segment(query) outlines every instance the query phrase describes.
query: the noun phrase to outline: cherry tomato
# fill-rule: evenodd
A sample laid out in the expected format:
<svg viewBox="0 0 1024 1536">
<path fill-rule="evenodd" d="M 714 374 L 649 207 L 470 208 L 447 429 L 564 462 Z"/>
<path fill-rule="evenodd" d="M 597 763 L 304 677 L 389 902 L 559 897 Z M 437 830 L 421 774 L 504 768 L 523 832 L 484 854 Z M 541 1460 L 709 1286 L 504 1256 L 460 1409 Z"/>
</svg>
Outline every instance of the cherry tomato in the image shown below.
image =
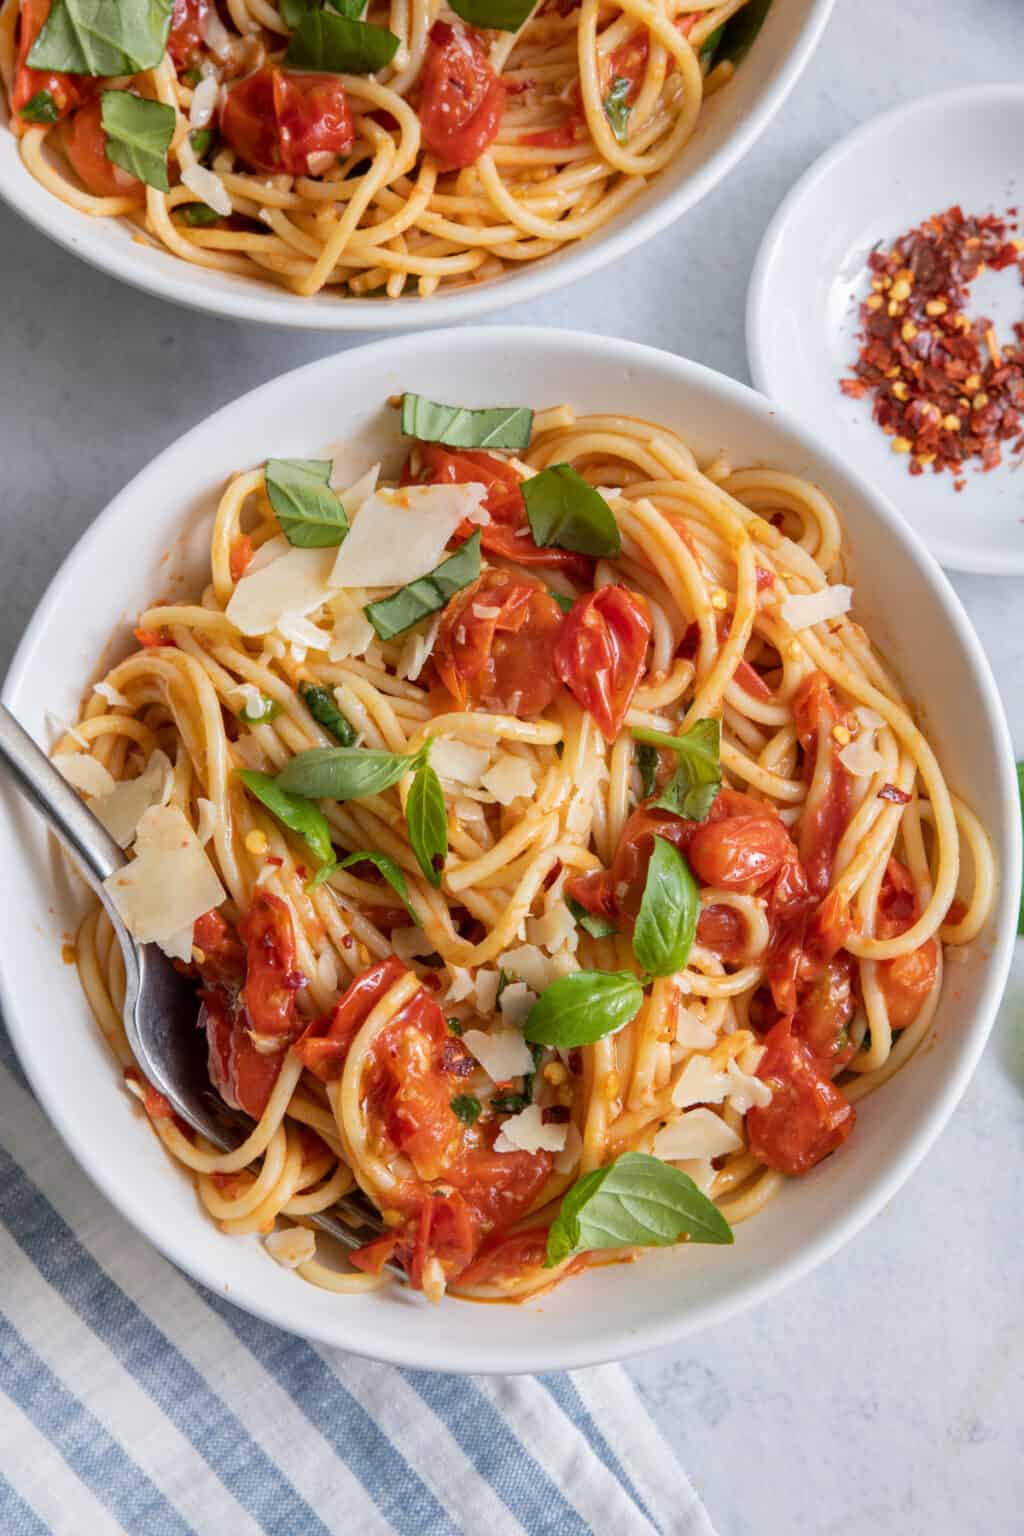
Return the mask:
<svg viewBox="0 0 1024 1536">
<path fill-rule="evenodd" d="M 296 1010 L 297 992 L 305 979 L 295 969 L 295 942 L 291 917 L 287 905 L 279 898 L 259 889 L 249 911 L 240 924 L 240 935 L 246 946 L 246 976 L 241 995 L 251 1030 L 258 1036 L 275 1036 L 288 1037 L 296 1033 Z"/>
<path fill-rule="evenodd" d="M 245 951 L 236 934 L 217 909 L 212 909 L 196 920 L 193 932 L 193 944 L 202 952 L 203 958 L 198 967 L 204 983 L 208 986 L 240 987 L 245 973 Z"/>
<path fill-rule="evenodd" d="M 186 66 L 200 53 L 203 43 L 203 30 L 205 21 L 213 9 L 212 0 L 174 0 L 171 25 L 167 46 L 175 65 L 180 68 Z"/>
<path fill-rule="evenodd" d="M 793 698 L 794 721 L 804 754 L 804 776 L 809 788 L 798 830 L 800 856 L 812 893 L 823 896 L 830 885 L 835 852 L 852 814 L 850 773 L 841 762 L 833 730 L 838 727 L 850 730 L 851 718 L 835 701 L 826 675 L 815 671 L 802 681 Z"/>
<path fill-rule="evenodd" d="M 295 1049 L 307 1068 L 323 1081 L 328 1082 L 340 1076 L 353 1038 L 376 1004 L 405 972 L 406 967 L 393 955 L 369 968 L 354 980 L 335 1006 L 331 1014 L 310 1024 L 296 1043 Z"/>
<path fill-rule="evenodd" d="M 230 88 L 221 117 L 221 132 L 239 155 L 252 169 L 301 176 L 309 175 L 309 156 L 321 153 L 346 154 L 354 141 L 352 118 L 342 80 L 329 74 L 300 74 L 267 65 Z"/>
<path fill-rule="evenodd" d="M 577 599 L 565 620 L 553 653 L 556 674 L 594 719 L 606 740 L 615 741 L 635 692 L 644 673 L 651 628 L 645 604 L 623 586 L 611 584 Z"/>
<path fill-rule="evenodd" d="M 73 170 L 88 192 L 98 197 L 132 197 L 140 201 L 145 199 L 145 186 L 136 177 L 111 162 L 106 155 L 106 137 L 101 118 L 102 103 L 97 100 L 75 110 L 64 130 L 64 151 Z"/>
<path fill-rule="evenodd" d="M 847 1028 L 854 1012 L 853 982 L 854 966 L 852 958 L 843 951 L 821 970 L 803 996 L 793 1022 L 793 1033 L 806 1042 L 817 1061 L 831 1075 L 847 1063 L 856 1052 Z"/>
<path fill-rule="evenodd" d="M 499 129 L 506 96 L 505 87 L 488 62 L 484 45 L 477 35 L 461 26 L 438 21 L 432 26 L 422 72 L 422 91 L 419 109 L 423 144 L 448 166 L 465 167 L 473 164 L 495 139 Z"/>
<path fill-rule="evenodd" d="M 938 949 L 935 939 L 930 939 L 912 952 L 878 963 L 877 979 L 885 1000 L 891 1028 L 899 1031 L 912 1023 L 935 985 L 938 963 Z M 908 872 L 899 861 L 890 858 L 879 897 L 875 928 L 878 938 L 891 938 L 907 931 L 918 919 L 920 912 L 917 896 Z"/>
<path fill-rule="evenodd" d="M 285 1048 L 266 1052 L 256 1048 L 247 1018 L 236 997 L 232 999 L 224 989 L 216 987 L 201 992 L 202 1003 L 198 1023 L 207 1033 L 209 1074 L 212 1082 L 230 1107 L 240 1108 L 255 1119 L 260 1119 L 268 1103 L 286 1054 Z"/>
<path fill-rule="evenodd" d="M 705 885 L 751 893 L 761 889 L 796 859 L 796 851 L 785 825 L 768 810 L 761 814 L 729 816 L 704 822 L 696 828 L 690 843 L 688 857 L 694 873 Z"/>
<path fill-rule="evenodd" d="M 721 904 L 713 904 L 702 909 L 698 921 L 696 937 L 698 943 L 718 956 L 723 963 L 730 964 L 738 963 L 746 951 L 747 939 L 747 926 L 741 914 L 735 908 Z"/>
<path fill-rule="evenodd" d="M 764 1107 L 755 1106 L 745 1116 L 749 1148 L 763 1163 L 793 1177 L 804 1174 L 842 1143 L 852 1131 L 856 1117 L 854 1107 L 821 1070 L 808 1044 L 792 1035 L 792 1020 L 782 1017 L 766 1036 L 766 1049 L 757 1073 L 772 1089 L 772 1102 Z"/>
<path fill-rule="evenodd" d="M 439 677 L 460 708 L 480 708 L 529 718 L 542 712 L 556 695 L 559 683 L 552 664 L 552 652 L 564 615 L 539 581 L 515 576 L 501 569 L 489 569 L 475 582 L 454 597 L 444 612 L 432 658 Z"/>
<path fill-rule="evenodd" d="M 545 1226 L 527 1228 L 516 1233 L 500 1234 L 482 1247 L 473 1262 L 460 1273 L 459 1280 L 460 1288 L 466 1286 L 511 1284 L 522 1278 L 525 1273 L 542 1268 L 545 1264 L 549 1229 Z"/>
<path fill-rule="evenodd" d="M 94 88 L 90 79 L 64 73 L 40 71 L 28 67 L 27 59 L 49 15 L 51 0 L 21 0 L 19 16 L 19 39 L 16 70 L 11 96 L 12 111 L 16 114 L 40 91 L 48 91 L 60 119 L 86 99 Z"/>
</svg>

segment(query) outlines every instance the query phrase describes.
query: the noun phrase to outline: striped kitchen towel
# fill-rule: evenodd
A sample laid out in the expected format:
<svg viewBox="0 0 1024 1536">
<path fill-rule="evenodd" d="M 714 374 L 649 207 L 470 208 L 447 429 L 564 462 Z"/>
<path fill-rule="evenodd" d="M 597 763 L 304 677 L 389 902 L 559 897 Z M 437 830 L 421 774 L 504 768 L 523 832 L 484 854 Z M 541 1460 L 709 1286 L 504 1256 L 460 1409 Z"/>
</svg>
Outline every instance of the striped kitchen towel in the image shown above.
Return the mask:
<svg viewBox="0 0 1024 1536">
<path fill-rule="evenodd" d="M 39 1536 L 43 1533 L 232 1536 L 390 1536 L 473 1536 L 669 1533 L 673 1536 L 715 1536 L 703 1506 L 649 1417 L 624 1370 L 616 1366 L 536 1377 L 455 1377 L 383 1366 L 303 1342 L 244 1313 L 182 1275 L 130 1229 L 78 1170 L 33 1098 L 0 1025 L 0 1531 L 5 1536 Z"/>
</svg>

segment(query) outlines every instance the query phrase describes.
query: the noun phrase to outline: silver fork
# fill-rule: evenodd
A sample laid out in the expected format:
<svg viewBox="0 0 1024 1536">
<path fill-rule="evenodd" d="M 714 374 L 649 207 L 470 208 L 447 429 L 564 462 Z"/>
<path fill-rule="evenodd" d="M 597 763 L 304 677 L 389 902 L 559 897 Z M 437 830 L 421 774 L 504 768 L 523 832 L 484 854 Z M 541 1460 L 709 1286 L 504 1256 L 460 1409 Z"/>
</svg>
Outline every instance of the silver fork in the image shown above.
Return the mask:
<svg viewBox="0 0 1024 1536">
<path fill-rule="evenodd" d="M 144 1077 L 165 1096 L 180 1117 L 225 1152 L 239 1146 L 252 1129 L 251 1119 L 229 1108 L 213 1088 L 208 1075 L 205 1034 L 197 1028 L 198 1005 L 194 983 L 182 975 L 155 944 L 138 944 L 130 935 L 101 883 L 127 862 L 120 847 L 5 706 L 0 703 L 0 758 L 20 792 L 34 805 L 100 899 L 110 919 L 124 959 L 126 980 L 123 1020 L 129 1045 Z M 352 1250 L 385 1230 L 379 1215 L 364 1196 L 355 1194 L 339 1199 L 331 1210 L 306 1218 Z M 396 1265 L 393 1272 L 405 1278 Z"/>
</svg>

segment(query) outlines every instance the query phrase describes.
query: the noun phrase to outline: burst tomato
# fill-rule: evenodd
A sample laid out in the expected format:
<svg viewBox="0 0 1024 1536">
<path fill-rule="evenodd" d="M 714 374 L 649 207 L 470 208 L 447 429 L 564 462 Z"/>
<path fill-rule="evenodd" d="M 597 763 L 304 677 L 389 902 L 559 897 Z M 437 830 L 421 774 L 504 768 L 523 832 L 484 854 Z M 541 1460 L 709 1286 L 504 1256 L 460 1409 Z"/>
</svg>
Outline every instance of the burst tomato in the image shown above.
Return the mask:
<svg viewBox="0 0 1024 1536">
<path fill-rule="evenodd" d="M 202 1003 L 198 1022 L 207 1034 L 210 1079 L 228 1105 L 241 1109 L 258 1120 L 266 1108 L 284 1060 L 285 1049 L 264 1051 L 256 1049 L 244 1010 L 223 988 L 215 987 L 201 993 Z"/>
<path fill-rule="evenodd" d="M 545 1265 L 549 1229 L 545 1226 L 527 1228 L 517 1233 L 502 1234 L 483 1245 L 473 1262 L 460 1273 L 459 1286 L 498 1285 L 513 1283 L 529 1271 L 540 1269 Z"/>
<path fill-rule="evenodd" d="M 245 971 L 245 951 L 236 934 L 217 909 L 212 909 L 196 920 L 193 932 L 193 943 L 203 954 L 198 968 L 206 986 L 240 987 Z"/>
<path fill-rule="evenodd" d="M 847 1028 L 854 1012 L 853 980 L 854 968 L 853 958 L 843 951 L 820 971 L 803 995 L 793 1022 L 793 1034 L 804 1040 L 816 1059 L 831 1076 L 855 1055 L 855 1048 L 849 1037 Z"/>
<path fill-rule="evenodd" d="M 419 109 L 423 144 L 449 166 L 462 167 L 472 165 L 493 141 L 499 130 L 506 94 L 505 86 L 490 67 L 482 41 L 464 26 L 437 21 L 432 25 L 422 72 L 422 91 Z"/>
<path fill-rule="evenodd" d="M 397 956 L 393 956 L 372 966 L 354 980 L 328 1016 L 314 1021 L 307 1027 L 295 1047 L 305 1066 L 323 1081 L 328 1082 L 340 1076 L 353 1038 L 376 1004 L 405 972 L 406 968 Z"/>
<path fill-rule="evenodd" d="M 809 788 L 800 821 L 799 840 L 800 856 L 812 893 L 822 897 L 830 885 L 834 855 L 851 816 L 851 776 L 841 761 L 834 732 L 836 728 L 850 730 L 853 723 L 848 713 L 839 706 L 824 673 L 817 672 L 807 675 L 798 688 L 793 699 L 794 722 L 804 754 L 804 776 Z"/>
<path fill-rule="evenodd" d="M 310 174 L 309 156 L 321 153 L 346 154 L 355 139 L 352 118 L 342 80 L 329 74 L 300 74 L 267 65 L 230 88 L 221 117 L 221 132 L 239 155 L 253 170 L 302 176 Z"/>
<path fill-rule="evenodd" d="M 525 719 L 541 713 L 556 695 L 559 683 L 552 666 L 552 652 L 564 615 L 539 581 L 515 576 L 505 570 L 491 569 L 447 604 L 432 657 L 439 677 L 460 708 L 477 708 L 514 714 Z"/>
<path fill-rule="evenodd" d="M 760 813 L 735 815 L 709 819 L 697 827 L 690 842 L 688 857 L 695 874 L 707 886 L 752 893 L 760 890 L 797 858 L 796 851 L 785 825 L 768 810 L 762 808 Z"/>
<path fill-rule="evenodd" d="M 792 1035 L 792 1020 L 782 1017 L 769 1033 L 757 1075 L 772 1087 L 772 1102 L 765 1107 L 754 1106 L 745 1117 L 750 1150 L 765 1164 L 791 1176 L 801 1176 L 842 1143 L 852 1131 L 856 1119 L 854 1107 L 821 1070 L 808 1044 Z"/>
<path fill-rule="evenodd" d="M 204 23 L 213 9 L 212 0 L 175 0 L 167 46 L 174 63 L 180 68 L 189 64 L 200 52 L 202 47 Z"/>
<path fill-rule="evenodd" d="M 28 66 L 27 59 L 49 15 L 51 0 L 21 0 L 19 16 L 19 38 L 16 71 L 11 94 L 12 112 L 17 115 L 28 102 L 42 90 L 49 93 L 60 119 L 86 99 L 94 87 L 88 78 L 61 73 L 36 70 Z"/>
<path fill-rule="evenodd" d="M 240 924 L 240 935 L 246 946 L 246 974 L 241 996 L 251 1028 L 255 1035 L 289 1037 L 296 1032 L 296 1012 L 297 992 L 305 979 L 295 969 L 295 941 L 291 917 L 287 905 L 279 898 L 259 889 L 249 911 Z"/>
<path fill-rule="evenodd" d="M 938 962 L 938 949 L 935 939 L 930 939 L 912 952 L 878 963 L 877 979 L 885 1000 L 891 1028 L 899 1031 L 912 1023 L 935 985 Z M 909 873 L 898 860 L 890 858 L 879 896 L 875 936 L 885 939 L 895 937 L 911 928 L 920 915 L 920 907 Z"/>
<path fill-rule="evenodd" d="M 624 587 L 611 584 L 577 599 L 565 620 L 554 651 L 555 673 L 594 719 L 607 741 L 615 741 L 633 697 L 644 672 L 651 627 L 644 603 Z"/>
<path fill-rule="evenodd" d="M 98 197 L 133 197 L 141 202 L 145 196 L 145 186 L 135 176 L 112 163 L 107 157 L 105 132 L 102 125 L 101 102 L 97 100 L 77 109 L 69 119 L 64 130 L 64 151 L 73 170 L 88 192 Z"/>
</svg>

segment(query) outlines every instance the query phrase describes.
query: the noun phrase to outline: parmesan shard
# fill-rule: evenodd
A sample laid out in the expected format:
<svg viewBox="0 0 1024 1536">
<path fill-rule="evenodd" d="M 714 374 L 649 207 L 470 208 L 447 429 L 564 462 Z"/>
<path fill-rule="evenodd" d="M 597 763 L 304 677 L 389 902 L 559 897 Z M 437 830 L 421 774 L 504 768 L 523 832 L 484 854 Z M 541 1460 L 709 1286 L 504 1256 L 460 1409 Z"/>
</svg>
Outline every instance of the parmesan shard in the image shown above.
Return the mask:
<svg viewBox="0 0 1024 1536">
<path fill-rule="evenodd" d="M 316 1241 L 313 1233 L 306 1228 L 295 1226 L 273 1231 L 265 1238 L 264 1245 L 267 1251 L 275 1261 L 283 1267 L 293 1269 L 313 1259 L 316 1253 Z"/>
<path fill-rule="evenodd" d="M 676 1167 L 691 1178 L 702 1194 L 708 1194 L 716 1176 L 716 1172 L 709 1157 L 676 1160 Z"/>
<path fill-rule="evenodd" d="M 283 538 L 267 541 L 273 546 L 272 555 L 254 571 L 252 565 L 236 585 L 226 609 L 226 616 L 243 635 L 251 637 L 263 636 L 276 629 L 285 616 L 305 617 L 323 606 L 334 593 L 329 579 L 335 555 L 334 549 L 292 548 Z M 262 546 L 261 556 L 268 546 Z"/>
<path fill-rule="evenodd" d="M 119 690 L 107 681 L 100 681 L 94 684 L 94 692 L 104 699 L 111 706 L 131 707 L 129 699 Z"/>
<path fill-rule="evenodd" d="M 856 777 L 871 777 L 883 767 L 883 760 L 875 745 L 875 734 L 873 730 L 864 729 L 851 741 L 846 744 L 838 753 L 839 760 L 848 771 Z"/>
<path fill-rule="evenodd" d="M 70 752 L 57 755 L 52 761 L 67 782 L 82 793 L 91 797 L 101 797 L 110 793 L 118 786 L 107 768 L 87 752 Z"/>
<path fill-rule="evenodd" d="M 339 465 L 335 463 L 330 480 L 331 488 L 337 492 L 349 519 L 353 518 L 365 501 L 375 492 L 381 469 L 381 463 L 376 463 L 354 482 L 346 487 L 339 477 Z"/>
<path fill-rule="evenodd" d="M 741 1138 L 710 1108 L 694 1108 L 661 1129 L 656 1135 L 653 1146 L 654 1155 L 661 1159 L 673 1162 L 697 1158 L 712 1159 L 740 1149 L 744 1146 Z"/>
<path fill-rule="evenodd" d="M 442 780 L 471 787 L 477 787 L 486 771 L 490 758 L 489 752 L 446 737 L 440 737 L 431 744 L 430 762 Z"/>
<path fill-rule="evenodd" d="M 152 806 L 164 806 L 170 798 L 173 786 L 173 768 L 164 751 L 158 749 L 152 753 L 142 773 L 134 779 L 120 782 L 107 794 L 94 803 L 92 809 L 109 833 L 122 848 L 128 847 L 135 838 L 137 828 L 143 816 Z"/>
<path fill-rule="evenodd" d="M 559 900 L 539 918 L 528 918 L 526 926 L 528 942 L 553 954 L 564 948 L 574 951 L 578 944 L 578 930 L 576 922 L 565 903 Z"/>
<path fill-rule="evenodd" d="M 207 205 L 222 217 L 230 216 L 233 211 L 233 206 L 230 195 L 223 181 L 215 172 L 196 162 L 183 168 L 181 172 L 181 181 L 199 200 Z"/>
<path fill-rule="evenodd" d="M 545 1124 L 543 1120 L 543 1111 L 539 1105 L 532 1104 L 505 1120 L 494 1144 L 494 1151 L 500 1153 L 520 1150 L 530 1153 L 541 1151 L 560 1152 L 566 1147 L 568 1126 L 565 1122 Z"/>
<path fill-rule="evenodd" d="M 132 936 L 141 943 L 155 942 L 172 957 L 188 962 L 191 958 L 193 924 L 201 915 L 225 901 L 225 892 L 219 878 L 182 811 L 175 805 L 156 805 L 147 809 L 138 824 L 134 859 L 103 882 L 104 888 Z"/>
<path fill-rule="evenodd" d="M 406 638 L 396 668 L 398 676 L 409 681 L 417 681 L 423 668 L 433 651 L 439 631 L 442 613 L 438 611 L 424 629 L 413 630 Z"/>
<path fill-rule="evenodd" d="M 729 1062 L 726 1070 L 729 1086 L 727 1097 L 730 1107 L 743 1116 L 753 1107 L 765 1107 L 772 1102 L 772 1092 L 769 1084 L 752 1073 L 743 1069 L 734 1057 Z"/>
<path fill-rule="evenodd" d="M 330 580 L 334 587 L 370 587 L 397 588 L 416 580 L 435 568 L 444 557 L 447 544 L 465 518 L 478 523 L 489 519 L 481 506 L 487 491 L 481 484 L 416 486 L 375 491 L 363 504 L 336 556 Z"/>
<path fill-rule="evenodd" d="M 535 781 L 529 765 L 524 759 L 507 753 L 500 755 L 497 761 L 481 778 L 482 787 L 490 792 L 501 805 L 509 805 L 518 799 L 532 797 L 535 792 Z"/>
<path fill-rule="evenodd" d="M 375 637 L 375 633 L 363 610 L 368 595 L 360 589 L 341 590 L 332 596 L 328 605 L 333 616 L 333 630 L 328 652 L 330 661 L 339 661 L 352 657 L 362 657 Z"/>
<path fill-rule="evenodd" d="M 716 1032 L 685 1005 L 680 1004 L 677 1013 L 676 1036 L 677 1043 L 692 1050 L 702 1051 L 710 1049 L 715 1045 L 717 1038 Z"/>
<path fill-rule="evenodd" d="M 494 1083 L 503 1083 L 532 1072 L 534 1068 L 532 1053 L 518 1030 L 506 1027 L 497 1027 L 488 1033 L 478 1030 L 466 1030 L 463 1035 L 463 1043 Z"/>
<path fill-rule="evenodd" d="M 525 943 L 515 948 L 501 953 L 498 958 L 499 967 L 515 979 L 524 981 L 530 989 L 539 994 L 549 985 L 575 968 L 571 957 L 564 950 L 554 957 L 548 955 L 535 945 Z"/>
<path fill-rule="evenodd" d="M 455 1003 L 463 1001 L 474 994 L 474 984 L 472 975 L 468 969 L 454 965 L 450 966 L 452 979 L 443 1001 Z"/>
<path fill-rule="evenodd" d="M 689 1059 L 672 1092 L 672 1103 L 682 1108 L 699 1104 L 719 1104 L 724 1101 L 730 1085 L 727 1073 L 716 1070 L 709 1056 L 696 1054 Z"/>
<path fill-rule="evenodd" d="M 518 1029 L 522 1028 L 538 996 L 523 982 L 514 982 L 508 984 L 502 992 L 498 1001 L 502 1017 L 505 1023 Z"/>
<path fill-rule="evenodd" d="M 836 584 L 808 594 L 790 594 L 782 602 L 780 612 L 784 621 L 795 632 L 842 615 L 851 610 L 853 594 L 852 588 L 842 584 Z"/>
<path fill-rule="evenodd" d="M 477 971 L 475 982 L 476 1005 L 480 1014 L 485 1016 L 494 1012 L 497 1000 L 497 992 L 500 979 L 499 972 L 493 969 L 481 969 Z"/>
</svg>

